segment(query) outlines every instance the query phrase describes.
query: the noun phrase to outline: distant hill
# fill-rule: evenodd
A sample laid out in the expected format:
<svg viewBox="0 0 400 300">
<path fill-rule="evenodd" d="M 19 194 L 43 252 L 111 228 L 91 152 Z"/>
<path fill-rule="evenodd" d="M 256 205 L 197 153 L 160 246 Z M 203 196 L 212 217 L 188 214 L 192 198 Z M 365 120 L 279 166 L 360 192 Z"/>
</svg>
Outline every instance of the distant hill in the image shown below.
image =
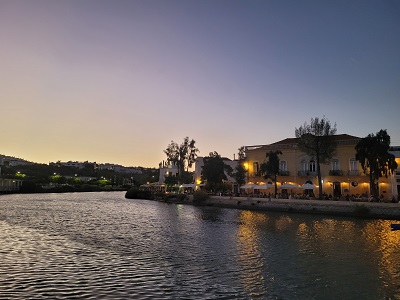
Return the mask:
<svg viewBox="0 0 400 300">
<path fill-rule="evenodd" d="M 30 165 L 34 163 L 23 159 L 11 156 L 0 154 L 0 165 L 10 166 L 25 165 Z"/>
</svg>

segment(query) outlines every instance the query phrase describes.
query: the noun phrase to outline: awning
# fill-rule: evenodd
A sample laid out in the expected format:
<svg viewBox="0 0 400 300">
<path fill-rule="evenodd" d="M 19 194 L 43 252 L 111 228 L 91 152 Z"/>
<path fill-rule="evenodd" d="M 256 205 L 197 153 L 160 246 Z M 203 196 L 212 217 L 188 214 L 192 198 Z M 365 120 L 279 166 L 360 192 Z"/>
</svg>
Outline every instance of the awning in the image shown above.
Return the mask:
<svg viewBox="0 0 400 300">
<path fill-rule="evenodd" d="M 256 189 L 267 189 L 272 188 L 275 186 L 272 184 L 266 183 L 261 185 L 257 185 L 253 188 Z"/>
<path fill-rule="evenodd" d="M 279 187 L 279 189 L 290 189 L 290 190 L 294 189 L 298 189 L 299 187 L 298 185 L 287 183 L 284 184 Z"/>
<path fill-rule="evenodd" d="M 306 183 L 301 186 L 300 187 L 301 189 L 308 190 L 316 189 L 318 187 L 314 185 L 309 183 Z"/>
</svg>

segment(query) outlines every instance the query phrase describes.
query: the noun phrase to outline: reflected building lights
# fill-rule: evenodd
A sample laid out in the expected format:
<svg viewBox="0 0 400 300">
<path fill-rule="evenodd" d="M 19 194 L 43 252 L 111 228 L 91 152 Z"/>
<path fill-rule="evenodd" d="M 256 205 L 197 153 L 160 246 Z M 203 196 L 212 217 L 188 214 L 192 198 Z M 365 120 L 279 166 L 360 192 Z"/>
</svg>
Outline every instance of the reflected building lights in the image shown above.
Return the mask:
<svg viewBox="0 0 400 300">
<path fill-rule="evenodd" d="M 257 223 L 265 223 L 267 219 L 266 215 L 248 211 L 241 211 L 240 216 L 240 225 L 237 233 L 238 259 L 238 264 L 241 265 L 241 279 L 244 287 L 252 296 L 261 296 L 259 293 L 265 289 L 264 284 L 265 279 L 260 270 L 268 268 L 265 265 L 267 261 L 267 258 L 262 256 L 262 252 L 260 248 L 259 235 L 256 229 Z"/>
</svg>

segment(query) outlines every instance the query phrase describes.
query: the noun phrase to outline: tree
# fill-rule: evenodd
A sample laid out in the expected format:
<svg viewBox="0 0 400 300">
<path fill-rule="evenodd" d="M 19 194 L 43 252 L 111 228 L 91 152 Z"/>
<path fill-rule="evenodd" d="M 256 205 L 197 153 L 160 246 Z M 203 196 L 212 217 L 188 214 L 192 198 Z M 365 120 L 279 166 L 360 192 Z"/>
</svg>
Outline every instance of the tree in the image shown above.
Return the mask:
<svg viewBox="0 0 400 300">
<path fill-rule="evenodd" d="M 186 184 L 192 183 L 193 181 L 193 172 L 186 171 L 185 170 L 181 176 L 181 183 Z"/>
<path fill-rule="evenodd" d="M 199 152 L 198 148 L 195 147 L 195 142 L 192 138 L 190 141 L 188 137 L 186 137 L 181 145 L 179 145 L 175 142 L 173 140 L 163 152 L 167 155 L 167 163 L 171 163 L 176 165 L 178 169 L 178 178 L 180 182 L 183 177 L 185 169 L 191 167 L 196 160 L 197 156 L 197 152 Z"/>
<path fill-rule="evenodd" d="M 337 131 L 336 124 L 332 127 L 330 122 L 324 117 L 321 119 L 317 118 L 311 118 L 310 124 L 304 123 L 304 125 L 297 128 L 295 128 L 295 135 L 298 140 L 297 144 L 300 150 L 304 152 L 312 158 L 316 160 L 316 164 L 319 190 L 319 199 L 322 199 L 322 179 L 321 175 L 320 164 L 325 164 L 329 162 L 335 154 L 337 143 L 334 137 Z"/>
<path fill-rule="evenodd" d="M 165 177 L 165 181 L 164 182 L 167 188 L 167 192 L 169 190 L 171 190 L 172 186 L 177 185 L 178 183 L 178 178 L 176 176 L 170 175 Z"/>
<path fill-rule="evenodd" d="M 244 166 L 244 162 L 246 158 L 245 153 L 245 147 L 243 146 L 238 149 L 238 161 L 237 165 L 233 174 L 234 179 L 235 179 L 238 186 L 240 186 L 246 183 L 246 170 Z"/>
<path fill-rule="evenodd" d="M 53 174 L 50 178 L 51 182 L 59 184 L 65 184 L 67 181 L 68 180 L 64 177 L 58 174 Z"/>
<path fill-rule="evenodd" d="M 276 151 L 269 151 L 266 155 L 267 161 L 261 164 L 261 171 L 264 175 L 265 180 L 266 179 L 268 178 L 272 179 L 275 185 L 275 196 L 276 198 L 277 190 L 277 183 L 276 185 L 277 179 L 278 174 L 279 176 L 280 160 L 278 155 L 280 155 L 283 153 L 279 150 Z"/>
<path fill-rule="evenodd" d="M 376 135 L 370 134 L 366 137 L 361 139 L 355 147 L 356 153 L 356 159 L 360 162 L 364 172 L 369 175 L 370 185 L 370 194 L 378 198 L 378 188 L 377 186 L 379 178 L 385 176 L 386 178 L 389 174 L 393 173 L 397 166 L 394 155 L 388 152 L 390 147 L 390 136 L 388 135 L 386 130 L 380 130 Z"/>
<path fill-rule="evenodd" d="M 210 152 L 208 157 L 204 157 L 204 165 L 202 168 L 202 181 L 206 181 L 206 189 L 215 191 L 219 190 L 223 190 L 223 181 L 228 179 L 225 173 L 226 171 L 229 175 L 232 171 L 232 168 L 228 165 L 225 164 L 221 156 L 215 151 L 214 152 Z"/>
</svg>

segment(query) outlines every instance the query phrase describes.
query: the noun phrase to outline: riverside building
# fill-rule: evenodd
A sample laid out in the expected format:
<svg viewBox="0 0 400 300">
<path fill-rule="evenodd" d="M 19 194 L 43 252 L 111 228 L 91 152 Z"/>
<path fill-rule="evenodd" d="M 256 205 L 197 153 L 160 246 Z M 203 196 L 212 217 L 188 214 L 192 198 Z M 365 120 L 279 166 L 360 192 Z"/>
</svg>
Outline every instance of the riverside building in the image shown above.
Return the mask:
<svg viewBox="0 0 400 300">
<path fill-rule="evenodd" d="M 316 162 L 314 159 L 303 152 L 297 147 L 297 138 L 288 138 L 272 144 L 266 145 L 245 146 L 246 157 L 245 166 L 247 173 L 247 181 L 250 183 L 259 183 L 267 181 L 262 175 L 260 166 L 266 159 L 266 154 L 270 151 L 281 151 L 283 155 L 279 155 L 280 163 L 280 171 L 277 180 L 278 188 L 286 183 L 296 186 L 300 186 L 306 183 L 310 183 L 318 186 L 317 169 Z M 322 187 L 323 193 L 337 199 L 343 198 L 352 195 L 359 197 L 362 195 L 369 195 L 370 191 L 369 176 L 363 172 L 361 165 L 355 158 L 356 154 L 355 147 L 361 138 L 345 134 L 341 134 L 334 136 L 337 141 L 337 147 L 335 155 L 328 164 L 321 164 Z M 383 201 L 391 201 L 393 197 L 397 198 L 399 193 L 400 187 L 400 170 L 397 170 L 386 178 L 382 176 L 379 180 L 378 185 L 379 195 L 383 196 Z M 280 192 L 285 194 L 296 193 L 303 193 L 302 189 L 291 189 L 293 190 L 280 189 Z M 400 157 L 394 153 L 396 157 L 396 161 L 400 167 Z M 312 190 L 318 197 L 318 188 Z"/>
</svg>

